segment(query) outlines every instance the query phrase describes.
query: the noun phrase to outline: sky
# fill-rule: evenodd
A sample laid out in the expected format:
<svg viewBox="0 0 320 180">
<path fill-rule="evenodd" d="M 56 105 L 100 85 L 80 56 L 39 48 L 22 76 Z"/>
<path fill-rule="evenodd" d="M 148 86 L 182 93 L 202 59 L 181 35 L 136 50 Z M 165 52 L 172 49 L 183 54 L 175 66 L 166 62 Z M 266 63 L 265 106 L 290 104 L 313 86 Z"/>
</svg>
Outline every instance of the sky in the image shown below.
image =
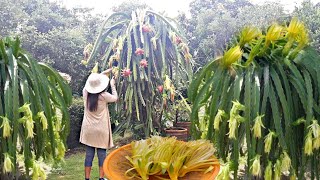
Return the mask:
<svg viewBox="0 0 320 180">
<path fill-rule="evenodd" d="M 57 1 L 61 3 L 68 8 L 77 7 L 85 7 L 94 8 L 94 12 L 99 13 L 106 14 L 110 11 L 111 7 L 118 5 L 125 1 L 126 0 L 51 0 L 53 1 Z M 177 15 L 179 11 L 186 12 L 188 12 L 189 7 L 189 3 L 193 0 L 141 0 L 139 1 L 144 2 L 154 9 L 156 11 L 161 12 L 166 11 L 167 15 L 173 17 Z M 266 2 L 278 2 L 284 5 L 286 11 L 291 11 L 293 10 L 295 6 L 299 6 L 303 0 L 248 0 L 251 2 L 255 4 L 262 4 Z M 315 3 L 316 3 L 320 2 L 320 0 L 310 0 Z"/>
</svg>

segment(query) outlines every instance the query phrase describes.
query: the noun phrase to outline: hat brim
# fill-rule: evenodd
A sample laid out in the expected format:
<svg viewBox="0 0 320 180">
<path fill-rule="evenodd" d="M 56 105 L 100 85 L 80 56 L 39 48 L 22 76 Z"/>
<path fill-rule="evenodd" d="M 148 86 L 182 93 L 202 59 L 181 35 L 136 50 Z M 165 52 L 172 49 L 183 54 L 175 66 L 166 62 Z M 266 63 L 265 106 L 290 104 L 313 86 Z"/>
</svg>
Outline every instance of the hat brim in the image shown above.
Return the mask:
<svg viewBox="0 0 320 180">
<path fill-rule="evenodd" d="M 106 75 L 100 74 L 98 74 L 99 79 L 101 83 L 100 84 L 100 85 L 96 87 L 92 87 L 88 81 L 87 79 L 85 86 L 85 90 L 88 90 L 86 91 L 92 94 L 96 94 L 101 92 L 106 89 L 109 83 L 109 79 Z"/>
</svg>

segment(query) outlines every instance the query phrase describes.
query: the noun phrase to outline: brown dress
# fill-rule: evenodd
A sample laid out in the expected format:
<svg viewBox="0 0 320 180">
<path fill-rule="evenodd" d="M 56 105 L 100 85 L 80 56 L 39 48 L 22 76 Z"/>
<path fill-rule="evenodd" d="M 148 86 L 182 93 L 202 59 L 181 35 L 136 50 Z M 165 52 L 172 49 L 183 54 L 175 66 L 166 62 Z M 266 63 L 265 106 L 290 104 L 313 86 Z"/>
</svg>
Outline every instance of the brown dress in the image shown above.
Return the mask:
<svg viewBox="0 0 320 180">
<path fill-rule="evenodd" d="M 84 110 L 84 115 L 80 135 L 80 143 L 93 147 L 106 149 L 110 148 L 114 146 L 112 136 L 112 132 L 111 128 L 110 117 L 108 107 L 108 103 L 117 101 L 118 97 L 115 86 L 111 86 L 112 94 L 105 92 L 101 93 L 98 100 L 98 106 L 96 112 L 90 112 L 87 106 L 87 98 L 88 92 L 83 88 Z"/>
</svg>

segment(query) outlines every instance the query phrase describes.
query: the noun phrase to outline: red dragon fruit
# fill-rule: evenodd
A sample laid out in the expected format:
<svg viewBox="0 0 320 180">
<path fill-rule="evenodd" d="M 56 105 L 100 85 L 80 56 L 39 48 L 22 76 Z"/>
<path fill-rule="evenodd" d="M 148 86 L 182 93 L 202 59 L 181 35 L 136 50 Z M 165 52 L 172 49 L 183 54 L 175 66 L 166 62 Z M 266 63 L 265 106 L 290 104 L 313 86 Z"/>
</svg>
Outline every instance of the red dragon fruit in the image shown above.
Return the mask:
<svg viewBox="0 0 320 180">
<path fill-rule="evenodd" d="M 142 59 L 140 62 L 140 67 L 143 67 L 144 68 L 148 66 L 148 61 L 146 59 Z"/>
<path fill-rule="evenodd" d="M 143 55 L 144 54 L 144 50 L 140 48 L 137 48 L 135 52 L 136 55 Z"/>
<path fill-rule="evenodd" d="M 163 91 L 163 87 L 164 86 L 160 85 L 158 86 L 157 87 L 158 90 L 161 94 Z"/>
<path fill-rule="evenodd" d="M 147 32 L 145 33 L 151 32 L 151 29 L 149 25 L 143 25 L 142 28 L 142 32 Z"/>
<path fill-rule="evenodd" d="M 121 75 L 125 77 L 129 77 L 131 74 L 132 73 L 130 69 L 128 68 L 126 68 L 122 70 Z"/>
</svg>

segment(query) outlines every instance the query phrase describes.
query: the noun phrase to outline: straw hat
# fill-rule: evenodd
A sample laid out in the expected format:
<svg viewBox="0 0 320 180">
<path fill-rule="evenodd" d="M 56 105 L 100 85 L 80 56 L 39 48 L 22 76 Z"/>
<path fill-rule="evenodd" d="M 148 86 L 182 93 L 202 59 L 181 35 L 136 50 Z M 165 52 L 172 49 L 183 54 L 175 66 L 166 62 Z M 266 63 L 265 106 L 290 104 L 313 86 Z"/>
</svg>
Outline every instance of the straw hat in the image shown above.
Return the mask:
<svg viewBox="0 0 320 180">
<path fill-rule="evenodd" d="M 102 92 L 107 87 L 109 82 L 109 78 L 105 75 L 96 73 L 91 73 L 91 74 L 88 78 L 85 85 L 85 89 L 90 93 L 92 94 L 96 94 Z"/>
</svg>

